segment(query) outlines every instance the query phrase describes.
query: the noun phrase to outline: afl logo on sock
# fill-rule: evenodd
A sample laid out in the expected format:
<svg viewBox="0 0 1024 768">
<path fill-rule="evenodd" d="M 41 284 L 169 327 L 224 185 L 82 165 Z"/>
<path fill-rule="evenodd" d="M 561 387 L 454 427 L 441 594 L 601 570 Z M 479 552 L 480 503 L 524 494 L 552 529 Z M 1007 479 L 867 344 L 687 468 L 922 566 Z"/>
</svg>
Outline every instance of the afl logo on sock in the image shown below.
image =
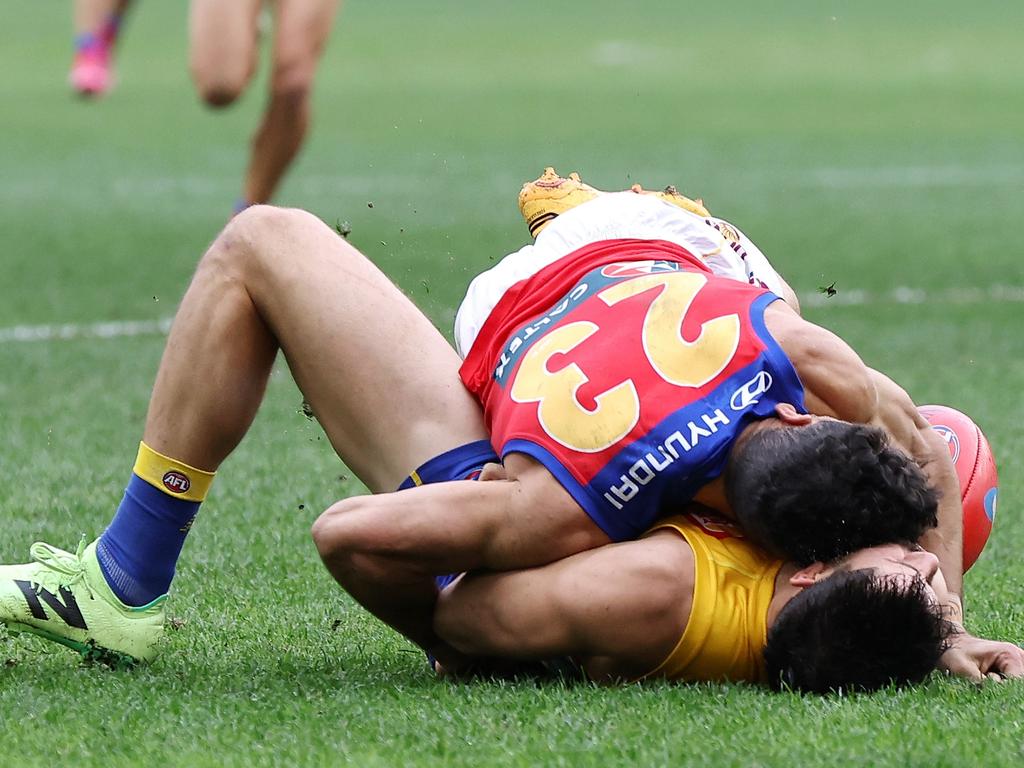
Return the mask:
<svg viewBox="0 0 1024 768">
<path fill-rule="evenodd" d="M 166 489 L 172 493 L 177 494 L 183 494 L 189 491 L 191 483 L 188 477 L 182 473 L 173 470 L 163 474 L 162 482 Z"/>
</svg>

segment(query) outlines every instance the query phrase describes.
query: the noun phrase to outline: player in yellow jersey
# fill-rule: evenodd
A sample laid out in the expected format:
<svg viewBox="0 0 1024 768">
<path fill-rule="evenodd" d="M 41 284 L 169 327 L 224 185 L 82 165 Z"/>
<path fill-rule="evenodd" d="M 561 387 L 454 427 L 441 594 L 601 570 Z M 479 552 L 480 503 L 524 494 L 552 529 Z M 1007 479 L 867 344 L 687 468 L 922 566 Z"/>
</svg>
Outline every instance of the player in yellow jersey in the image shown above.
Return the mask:
<svg viewBox="0 0 1024 768">
<path fill-rule="evenodd" d="M 817 562 L 805 567 L 770 556 L 743 537 L 734 525 L 712 515 L 693 512 L 665 519 L 640 540 L 609 545 L 539 568 L 499 574 L 466 575 L 443 590 L 434 623 L 440 635 L 470 657 L 509 659 L 525 662 L 570 656 L 592 681 L 613 682 L 658 678 L 681 681 L 744 681 L 819 693 L 834 689 L 874 689 L 890 683 L 915 683 L 925 678 L 935 667 L 951 629 L 939 607 L 945 588 L 935 555 L 919 548 L 894 544 L 865 549 L 830 564 Z M 982 672 L 1019 677 L 1024 669 L 1017 647 L 1003 643 L 985 660 Z"/>
</svg>

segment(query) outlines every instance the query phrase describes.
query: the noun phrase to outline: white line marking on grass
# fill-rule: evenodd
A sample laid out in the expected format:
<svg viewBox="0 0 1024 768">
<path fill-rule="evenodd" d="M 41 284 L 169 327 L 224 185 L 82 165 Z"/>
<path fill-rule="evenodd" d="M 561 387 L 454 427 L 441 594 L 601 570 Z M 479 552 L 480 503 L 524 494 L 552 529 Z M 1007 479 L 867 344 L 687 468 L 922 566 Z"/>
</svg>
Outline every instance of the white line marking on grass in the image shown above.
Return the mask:
<svg viewBox="0 0 1024 768">
<path fill-rule="evenodd" d="M 811 307 L 838 306 L 862 306 L 888 304 L 956 304 L 960 305 L 1008 303 L 1024 303 L 1024 286 L 993 285 L 988 288 L 953 288 L 932 292 L 921 289 L 902 286 L 880 293 L 851 289 L 840 289 L 832 298 L 820 292 L 802 293 L 799 297 L 801 305 Z M 104 322 L 88 324 L 19 325 L 0 329 L 0 342 L 41 342 L 57 340 L 92 339 L 108 339 L 149 335 L 166 335 L 171 327 L 172 317 L 158 320 L 142 321 Z"/>
<path fill-rule="evenodd" d="M 149 335 L 166 335 L 170 328 L 172 319 L 165 318 L 160 320 L 144 321 L 104 322 L 88 324 L 32 325 L 22 325 L 5 328 L 0 328 L 0 342 L 36 342 L 56 340 L 69 340 L 83 338 L 94 338 L 105 339 Z"/>
</svg>

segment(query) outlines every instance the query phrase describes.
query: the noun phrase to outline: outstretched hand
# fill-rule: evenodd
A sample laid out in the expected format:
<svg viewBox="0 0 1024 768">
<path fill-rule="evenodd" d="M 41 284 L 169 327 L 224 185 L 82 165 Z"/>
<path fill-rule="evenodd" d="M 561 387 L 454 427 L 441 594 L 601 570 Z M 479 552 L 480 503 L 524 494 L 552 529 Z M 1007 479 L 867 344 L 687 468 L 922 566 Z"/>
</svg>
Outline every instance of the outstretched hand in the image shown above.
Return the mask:
<svg viewBox="0 0 1024 768">
<path fill-rule="evenodd" d="M 964 631 L 959 631 L 952 636 L 950 646 L 940 659 L 939 668 L 953 675 L 960 676 L 975 682 L 982 682 L 988 679 L 999 681 L 1014 678 L 1024 678 L 1024 649 L 1012 643 L 991 640 L 975 637 Z"/>
</svg>

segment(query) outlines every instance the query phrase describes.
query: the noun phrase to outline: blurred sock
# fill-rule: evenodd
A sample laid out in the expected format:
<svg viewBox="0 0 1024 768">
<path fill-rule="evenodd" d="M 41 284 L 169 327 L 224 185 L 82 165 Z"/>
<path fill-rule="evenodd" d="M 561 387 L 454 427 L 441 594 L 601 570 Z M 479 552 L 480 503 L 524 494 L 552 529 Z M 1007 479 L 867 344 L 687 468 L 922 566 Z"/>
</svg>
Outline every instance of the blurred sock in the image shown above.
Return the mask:
<svg viewBox="0 0 1024 768">
<path fill-rule="evenodd" d="M 81 52 L 91 50 L 102 43 L 96 33 L 87 33 L 76 35 L 74 39 L 74 44 L 76 52 Z"/>
<path fill-rule="evenodd" d="M 105 46 L 111 47 L 115 44 L 119 34 L 120 28 L 124 15 L 120 12 L 114 12 L 108 16 L 105 22 L 101 26 L 98 35 Z"/>
</svg>

